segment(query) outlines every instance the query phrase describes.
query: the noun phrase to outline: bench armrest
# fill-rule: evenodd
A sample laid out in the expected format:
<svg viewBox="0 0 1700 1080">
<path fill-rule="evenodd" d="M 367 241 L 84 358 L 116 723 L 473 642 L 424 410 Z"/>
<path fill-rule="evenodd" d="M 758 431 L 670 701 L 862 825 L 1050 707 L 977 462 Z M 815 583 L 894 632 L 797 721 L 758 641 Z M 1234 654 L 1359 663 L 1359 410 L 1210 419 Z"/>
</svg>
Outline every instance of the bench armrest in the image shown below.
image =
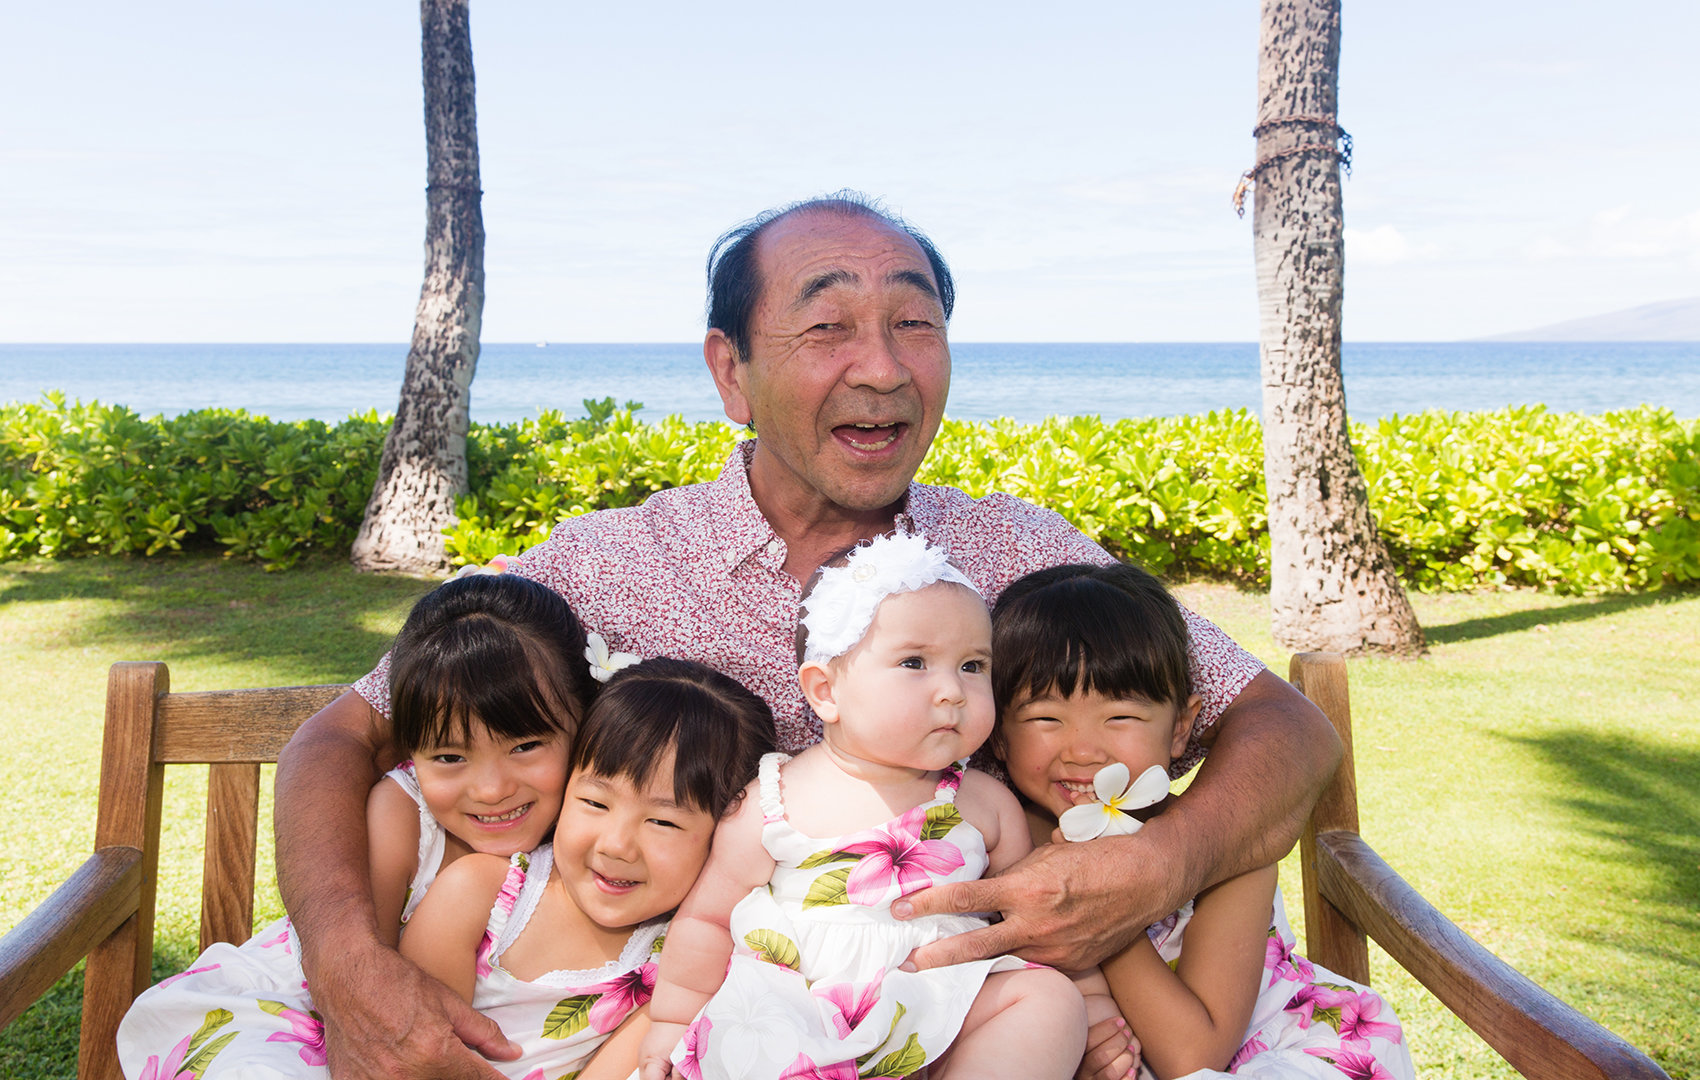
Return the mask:
<svg viewBox="0 0 1700 1080">
<path fill-rule="evenodd" d="M 11 1023 L 81 959 L 136 912 L 140 895 L 142 851 L 129 846 L 109 846 L 96 851 L 44 901 L 0 940 L 0 1027 Z"/>
<path fill-rule="evenodd" d="M 1667 1074 L 1645 1054 L 1522 975 L 1460 929 L 1424 899 L 1355 832 L 1327 831 L 1316 836 L 1315 867 L 1322 895 L 1353 924 L 1367 934 L 1524 1076 L 1541 1080 L 1669 1080 Z"/>
</svg>

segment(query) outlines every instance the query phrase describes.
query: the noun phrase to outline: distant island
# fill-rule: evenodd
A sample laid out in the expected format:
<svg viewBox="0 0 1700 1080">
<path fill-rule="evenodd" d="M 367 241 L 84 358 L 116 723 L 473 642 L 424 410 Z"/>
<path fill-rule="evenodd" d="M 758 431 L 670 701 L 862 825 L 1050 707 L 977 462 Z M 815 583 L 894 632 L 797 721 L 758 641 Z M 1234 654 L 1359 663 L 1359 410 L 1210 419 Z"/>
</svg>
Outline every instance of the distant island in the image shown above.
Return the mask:
<svg viewBox="0 0 1700 1080">
<path fill-rule="evenodd" d="M 1531 329 L 1474 339 L 1482 341 L 1571 342 L 1700 341 L 1700 296 L 1648 304 L 1600 315 L 1569 320 Z"/>
</svg>

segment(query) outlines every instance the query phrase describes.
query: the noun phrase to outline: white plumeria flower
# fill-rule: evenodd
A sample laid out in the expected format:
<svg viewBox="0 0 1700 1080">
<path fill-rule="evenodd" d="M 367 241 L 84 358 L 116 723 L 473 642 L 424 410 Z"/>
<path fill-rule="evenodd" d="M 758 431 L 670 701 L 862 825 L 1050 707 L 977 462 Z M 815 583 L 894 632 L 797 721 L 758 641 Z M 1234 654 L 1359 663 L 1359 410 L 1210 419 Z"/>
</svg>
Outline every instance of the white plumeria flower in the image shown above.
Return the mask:
<svg viewBox="0 0 1700 1080">
<path fill-rule="evenodd" d="M 1068 841 L 1087 841 L 1101 836 L 1130 835 L 1139 831 L 1143 823 L 1128 812 L 1150 806 L 1162 800 L 1169 792 L 1169 778 L 1166 770 L 1158 765 L 1151 766 L 1130 783 L 1130 769 L 1118 761 L 1100 769 L 1094 776 L 1093 785 L 1097 801 L 1072 807 L 1062 814 L 1058 825 Z"/>
<path fill-rule="evenodd" d="M 482 566 L 475 564 L 467 564 L 461 567 L 453 576 L 454 580 L 477 575 L 497 575 L 503 573 L 507 570 L 511 556 L 499 554 L 492 557 L 489 563 Z"/>
<path fill-rule="evenodd" d="M 606 683 L 616 671 L 639 662 L 641 658 L 635 654 L 622 652 L 610 652 L 606 640 L 599 634 L 593 632 L 587 634 L 587 646 L 584 655 L 590 666 L 590 673 L 597 681 Z"/>
</svg>

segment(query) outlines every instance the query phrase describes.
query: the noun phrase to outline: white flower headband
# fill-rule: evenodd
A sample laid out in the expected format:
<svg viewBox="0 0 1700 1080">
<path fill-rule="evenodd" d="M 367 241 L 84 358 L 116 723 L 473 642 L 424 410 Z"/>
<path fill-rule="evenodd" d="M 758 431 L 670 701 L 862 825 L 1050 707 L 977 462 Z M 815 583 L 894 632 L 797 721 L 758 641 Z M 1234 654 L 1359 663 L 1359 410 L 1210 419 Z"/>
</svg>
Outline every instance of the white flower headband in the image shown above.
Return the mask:
<svg viewBox="0 0 1700 1080">
<path fill-rule="evenodd" d="M 865 634 L 880 603 L 893 594 L 915 591 L 940 582 L 960 584 L 979 594 L 977 586 L 949 561 L 945 550 L 930 544 L 921 534 L 898 533 L 878 536 L 850 551 L 843 566 L 825 568 L 802 603 L 801 623 L 808 631 L 803 661 L 824 663 L 849 651 Z"/>
</svg>

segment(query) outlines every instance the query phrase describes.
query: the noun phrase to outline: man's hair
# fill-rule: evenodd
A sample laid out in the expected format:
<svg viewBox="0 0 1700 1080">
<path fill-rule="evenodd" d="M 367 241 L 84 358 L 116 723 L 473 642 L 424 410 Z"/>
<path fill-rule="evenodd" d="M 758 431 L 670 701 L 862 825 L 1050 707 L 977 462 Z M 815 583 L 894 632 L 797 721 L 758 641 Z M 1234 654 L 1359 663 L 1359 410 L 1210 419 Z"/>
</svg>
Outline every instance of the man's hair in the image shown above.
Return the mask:
<svg viewBox="0 0 1700 1080">
<path fill-rule="evenodd" d="M 741 362 L 750 359 L 751 323 L 763 286 L 756 252 L 761 235 L 772 223 L 797 213 L 823 213 L 871 219 L 909 236 L 920 248 L 928 260 L 947 322 L 954 308 L 954 282 L 948 267 L 932 241 L 922 232 L 862 193 L 847 189 L 768 210 L 722 234 L 712 246 L 707 262 L 708 296 L 707 326 L 725 333 Z"/>
<path fill-rule="evenodd" d="M 1188 634 L 1181 610 L 1159 580 L 1143 570 L 1123 564 L 1100 566 L 1080 564 L 1043 569 L 1018 579 L 1004 590 L 993 609 L 993 694 L 1000 713 L 1017 699 L 1053 693 L 1065 698 L 1079 691 L 1116 699 L 1137 696 L 1153 702 L 1184 705 L 1192 691 L 1188 655 Z"/>
<path fill-rule="evenodd" d="M 545 585 L 513 573 L 475 575 L 446 582 L 425 595 L 415 605 L 393 645 L 390 672 L 392 727 L 400 748 L 409 755 L 421 748 L 467 739 L 474 718 L 499 738 L 519 738 L 561 734 L 569 738 L 597 692 L 585 661 L 586 635 L 565 599 Z"/>
<path fill-rule="evenodd" d="M 570 773 L 586 769 L 598 775 L 626 780 L 641 790 L 664 761 L 672 760 L 674 800 L 720 818 L 737 804 L 747 784 L 755 778 L 761 755 L 775 750 L 773 716 L 766 702 L 736 680 L 700 663 L 659 656 L 615 672 L 580 727 L 569 762 Z"/>
</svg>

